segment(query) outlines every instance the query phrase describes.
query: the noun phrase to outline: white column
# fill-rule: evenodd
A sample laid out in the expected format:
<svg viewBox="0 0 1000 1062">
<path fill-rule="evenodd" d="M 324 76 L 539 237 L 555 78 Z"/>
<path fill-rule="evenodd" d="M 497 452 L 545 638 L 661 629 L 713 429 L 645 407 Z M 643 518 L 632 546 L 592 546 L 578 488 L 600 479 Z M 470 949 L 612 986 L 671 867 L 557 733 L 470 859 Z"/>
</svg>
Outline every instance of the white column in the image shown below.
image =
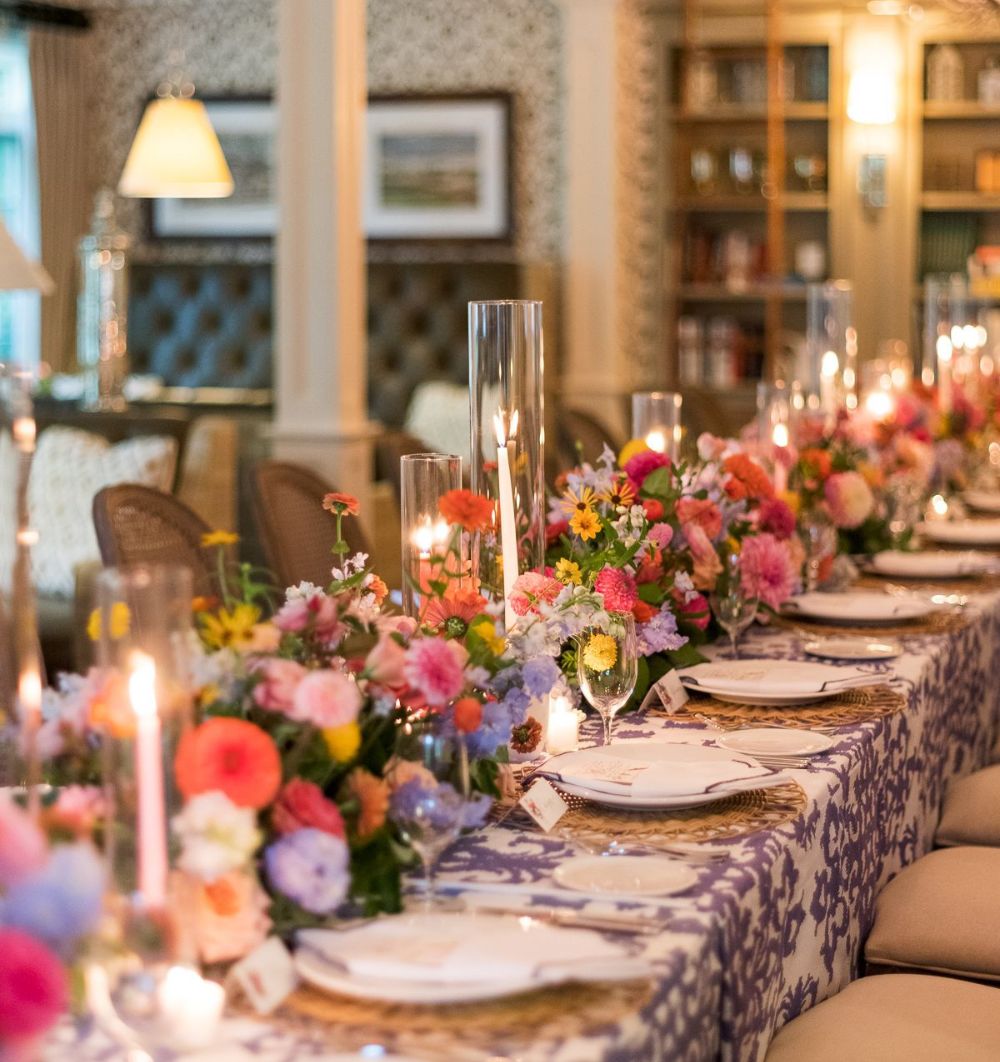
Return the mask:
<svg viewBox="0 0 1000 1062">
<path fill-rule="evenodd" d="M 311 466 L 339 488 L 357 495 L 369 519 L 373 429 L 367 418 L 367 377 L 365 259 L 360 192 L 366 94 L 365 0 L 282 0 L 278 5 L 278 156 L 277 315 L 275 363 L 276 411 L 273 433 L 275 456 Z"/>
<path fill-rule="evenodd" d="M 565 342 L 561 388 L 566 404 L 590 410 L 621 433 L 625 427 L 623 396 L 630 391 L 630 374 L 621 341 L 619 289 L 617 171 L 617 98 L 616 57 L 618 0 L 561 0 L 563 21 L 565 104 L 564 332 Z"/>
</svg>

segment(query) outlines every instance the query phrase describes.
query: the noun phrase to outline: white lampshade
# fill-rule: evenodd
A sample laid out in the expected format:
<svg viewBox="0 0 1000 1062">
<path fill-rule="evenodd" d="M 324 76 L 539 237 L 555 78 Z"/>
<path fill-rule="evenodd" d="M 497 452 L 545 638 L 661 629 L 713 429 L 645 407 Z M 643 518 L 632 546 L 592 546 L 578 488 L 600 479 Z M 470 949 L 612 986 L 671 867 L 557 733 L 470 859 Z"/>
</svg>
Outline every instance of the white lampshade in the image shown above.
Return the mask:
<svg viewBox="0 0 1000 1062">
<path fill-rule="evenodd" d="M 49 295 L 55 288 L 54 282 L 42 265 L 26 257 L 4 224 L 0 220 L 0 290 L 34 290 Z"/>
<path fill-rule="evenodd" d="M 120 194 L 131 197 L 178 198 L 219 198 L 231 195 L 234 187 L 232 176 L 204 104 L 197 99 L 169 97 L 153 100 L 147 105 L 127 158 L 118 188 Z"/>
<path fill-rule="evenodd" d="M 855 69 L 851 74 L 848 90 L 847 109 L 848 118 L 857 123 L 867 125 L 892 125 L 897 119 L 897 97 L 895 75 L 892 70 L 876 65 Z"/>
</svg>

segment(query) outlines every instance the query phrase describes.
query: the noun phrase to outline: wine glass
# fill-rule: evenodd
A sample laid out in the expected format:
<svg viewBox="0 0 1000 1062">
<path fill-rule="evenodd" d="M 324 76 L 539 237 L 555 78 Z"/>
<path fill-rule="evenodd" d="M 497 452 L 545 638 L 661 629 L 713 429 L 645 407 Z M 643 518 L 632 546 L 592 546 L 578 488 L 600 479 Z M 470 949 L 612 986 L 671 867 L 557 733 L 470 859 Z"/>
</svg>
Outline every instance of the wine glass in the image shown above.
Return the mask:
<svg viewBox="0 0 1000 1062">
<path fill-rule="evenodd" d="M 801 536 L 806 554 L 806 589 L 811 592 L 819 586 L 821 569 L 824 561 L 836 553 L 837 543 L 837 532 L 829 516 L 822 507 L 816 506 L 804 513 L 800 520 Z"/>
<path fill-rule="evenodd" d="M 723 569 L 718 578 L 715 590 L 710 597 L 710 604 L 712 611 L 719 623 L 728 634 L 732 650 L 732 659 L 739 659 L 738 642 L 740 636 L 752 623 L 756 616 L 759 602 L 758 597 L 744 586 L 739 555 L 735 553 L 729 553 L 723 563 Z"/>
<path fill-rule="evenodd" d="M 596 708 L 602 718 L 604 745 L 611 744 L 613 720 L 616 714 L 629 700 L 634 690 L 638 675 L 638 651 L 634 617 L 629 613 L 611 613 L 606 620 L 593 626 L 578 638 L 577 671 L 580 689 L 588 703 Z"/>
<path fill-rule="evenodd" d="M 435 869 L 440 856 L 457 838 L 466 822 L 470 801 L 470 786 L 467 750 L 461 739 L 446 732 L 437 718 L 425 718 L 404 723 L 396 743 L 395 760 L 390 772 L 395 776 L 390 815 L 405 840 L 417 853 L 423 866 L 425 881 L 425 906 L 430 909 L 435 903 Z"/>
</svg>

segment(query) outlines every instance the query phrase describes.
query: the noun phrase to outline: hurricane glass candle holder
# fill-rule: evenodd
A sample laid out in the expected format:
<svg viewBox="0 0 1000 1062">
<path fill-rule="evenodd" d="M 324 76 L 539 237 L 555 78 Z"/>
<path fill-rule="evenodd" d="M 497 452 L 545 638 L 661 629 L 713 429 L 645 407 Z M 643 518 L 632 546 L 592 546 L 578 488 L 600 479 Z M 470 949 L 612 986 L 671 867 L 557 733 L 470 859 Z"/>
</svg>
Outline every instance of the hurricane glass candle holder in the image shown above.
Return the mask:
<svg viewBox="0 0 1000 1062">
<path fill-rule="evenodd" d="M 682 436 L 682 394 L 674 392 L 649 391 L 632 393 L 632 438 L 643 440 L 650 449 L 667 455 L 675 464 L 679 459 Z"/>
</svg>

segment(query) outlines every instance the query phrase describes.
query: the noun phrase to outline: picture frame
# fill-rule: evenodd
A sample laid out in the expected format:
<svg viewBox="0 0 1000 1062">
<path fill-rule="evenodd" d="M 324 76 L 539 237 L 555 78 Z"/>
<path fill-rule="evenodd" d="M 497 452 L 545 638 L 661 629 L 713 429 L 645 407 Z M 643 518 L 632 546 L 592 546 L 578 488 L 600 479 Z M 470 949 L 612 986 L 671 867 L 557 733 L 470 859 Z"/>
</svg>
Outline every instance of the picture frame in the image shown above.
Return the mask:
<svg viewBox="0 0 1000 1062">
<path fill-rule="evenodd" d="M 151 199 L 149 209 L 149 231 L 153 239 L 170 240 L 271 239 L 276 233 L 278 217 L 276 190 L 276 155 L 277 109 L 273 99 L 267 96 L 201 97 L 234 177 L 234 191 L 231 197 L 212 199 Z"/>
<path fill-rule="evenodd" d="M 362 188 L 364 227 L 368 240 L 402 242 L 463 241 L 509 242 L 512 238 L 511 153 L 511 95 L 495 91 L 491 93 L 422 96 L 405 95 L 373 96 L 369 100 Z"/>
</svg>

